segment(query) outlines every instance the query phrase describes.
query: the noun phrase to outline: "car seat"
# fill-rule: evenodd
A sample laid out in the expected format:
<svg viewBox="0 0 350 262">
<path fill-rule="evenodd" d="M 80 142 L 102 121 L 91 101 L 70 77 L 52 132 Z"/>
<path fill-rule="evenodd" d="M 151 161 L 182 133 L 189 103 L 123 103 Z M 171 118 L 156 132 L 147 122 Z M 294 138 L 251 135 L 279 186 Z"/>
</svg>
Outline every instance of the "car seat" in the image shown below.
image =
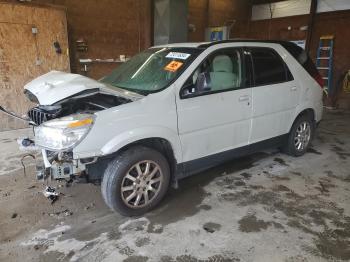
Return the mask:
<svg viewBox="0 0 350 262">
<path fill-rule="evenodd" d="M 237 79 L 237 75 L 233 73 L 233 65 L 232 61 L 230 57 L 226 55 L 218 55 L 213 59 L 212 64 L 212 69 L 210 73 L 211 85 L 211 90 L 213 91 L 234 88 L 232 87 L 236 87 Z"/>
</svg>

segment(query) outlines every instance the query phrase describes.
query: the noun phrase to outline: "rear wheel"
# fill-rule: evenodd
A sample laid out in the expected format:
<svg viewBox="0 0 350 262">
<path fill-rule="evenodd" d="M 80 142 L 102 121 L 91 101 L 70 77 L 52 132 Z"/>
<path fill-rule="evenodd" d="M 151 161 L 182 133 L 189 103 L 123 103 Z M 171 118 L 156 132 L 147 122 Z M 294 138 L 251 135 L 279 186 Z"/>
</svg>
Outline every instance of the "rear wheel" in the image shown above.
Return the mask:
<svg viewBox="0 0 350 262">
<path fill-rule="evenodd" d="M 303 115 L 298 118 L 294 123 L 289 134 L 288 140 L 284 150 L 287 154 L 294 156 L 300 156 L 304 154 L 306 154 L 305 153 L 309 147 L 314 134 L 314 122 L 312 118 L 308 115 Z"/>
<path fill-rule="evenodd" d="M 107 205 L 115 211 L 127 216 L 134 216 L 141 215 L 155 207 L 163 198 L 168 188 L 170 179 L 170 171 L 168 163 L 166 159 L 162 154 L 155 150 L 141 146 L 135 146 L 123 152 L 112 161 L 111 161 L 106 170 L 102 181 L 101 188 L 103 197 Z"/>
</svg>

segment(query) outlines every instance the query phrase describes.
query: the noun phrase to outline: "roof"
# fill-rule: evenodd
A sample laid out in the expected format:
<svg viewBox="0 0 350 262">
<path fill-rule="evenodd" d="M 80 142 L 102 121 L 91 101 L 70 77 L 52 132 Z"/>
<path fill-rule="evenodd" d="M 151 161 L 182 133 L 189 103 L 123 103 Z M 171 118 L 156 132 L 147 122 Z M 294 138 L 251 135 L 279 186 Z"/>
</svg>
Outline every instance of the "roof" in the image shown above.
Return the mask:
<svg viewBox="0 0 350 262">
<path fill-rule="evenodd" d="M 181 47 L 190 48 L 196 48 L 200 46 L 201 45 L 208 44 L 211 42 L 188 42 L 184 43 L 175 43 L 160 45 L 152 46 L 155 48 L 163 48 L 167 47 L 172 48 L 183 48 Z"/>
<path fill-rule="evenodd" d="M 233 39 L 229 40 L 218 41 L 208 42 L 198 42 L 182 43 L 178 43 L 168 44 L 155 46 L 153 47 L 160 48 L 166 48 L 164 47 L 173 48 L 171 47 L 178 48 L 204 48 L 204 49 L 214 45 L 226 43 L 237 43 L 241 42 L 256 43 L 268 43 L 279 44 L 285 47 L 286 46 L 295 45 L 294 43 L 286 41 L 280 40 L 267 40 L 247 39 Z"/>
<path fill-rule="evenodd" d="M 230 39 L 232 40 L 227 40 L 210 42 L 204 43 L 198 46 L 198 47 L 203 48 L 207 48 L 214 45 L 218 44 L 229 43 L 238 43 L 242 42 L 247 43 L 270 43 L 274 44 L 289 45 L 289 44 L 296 45 L 293 43 L 288 41 L 278 40 L 266 40 L 248 39 Z"/>
</svg>

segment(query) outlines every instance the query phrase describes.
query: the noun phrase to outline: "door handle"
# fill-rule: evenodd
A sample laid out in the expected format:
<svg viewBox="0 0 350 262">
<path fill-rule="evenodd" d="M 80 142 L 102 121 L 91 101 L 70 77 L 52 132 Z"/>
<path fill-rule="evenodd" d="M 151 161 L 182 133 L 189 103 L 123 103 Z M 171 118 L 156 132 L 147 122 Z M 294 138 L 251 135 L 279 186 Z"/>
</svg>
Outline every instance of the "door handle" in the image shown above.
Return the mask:
<svg viewBox="0 0 350 262">
<path fill-rule="evenodd" d="M 249 100 L 249 96 L 248 95 L 244 95 L 239 97 L 239 102 L 248 101 Z"/>
<path fill-rule="evenodd" d="M 295 87 L 294 85 L 292 88 L 291 86 L 291 91 L 296 91 L 297 89 L 296 85 Z"/>
</svg>

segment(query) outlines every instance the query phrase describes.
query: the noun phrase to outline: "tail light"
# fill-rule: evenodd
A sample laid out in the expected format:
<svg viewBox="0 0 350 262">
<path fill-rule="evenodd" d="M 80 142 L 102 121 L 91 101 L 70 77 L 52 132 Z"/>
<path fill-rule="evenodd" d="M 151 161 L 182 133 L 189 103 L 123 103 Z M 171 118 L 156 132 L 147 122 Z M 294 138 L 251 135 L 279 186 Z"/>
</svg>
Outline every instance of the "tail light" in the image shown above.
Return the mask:
<svg viewBox="0 0 350 262">
<path fill-rule="evenodd" d="M 322 89 L 324 86 L 324 78 L 323 80 L 322 76 L 318 73 L 313 77 L 315 80 L 320 86 Z"/>
</svg>

